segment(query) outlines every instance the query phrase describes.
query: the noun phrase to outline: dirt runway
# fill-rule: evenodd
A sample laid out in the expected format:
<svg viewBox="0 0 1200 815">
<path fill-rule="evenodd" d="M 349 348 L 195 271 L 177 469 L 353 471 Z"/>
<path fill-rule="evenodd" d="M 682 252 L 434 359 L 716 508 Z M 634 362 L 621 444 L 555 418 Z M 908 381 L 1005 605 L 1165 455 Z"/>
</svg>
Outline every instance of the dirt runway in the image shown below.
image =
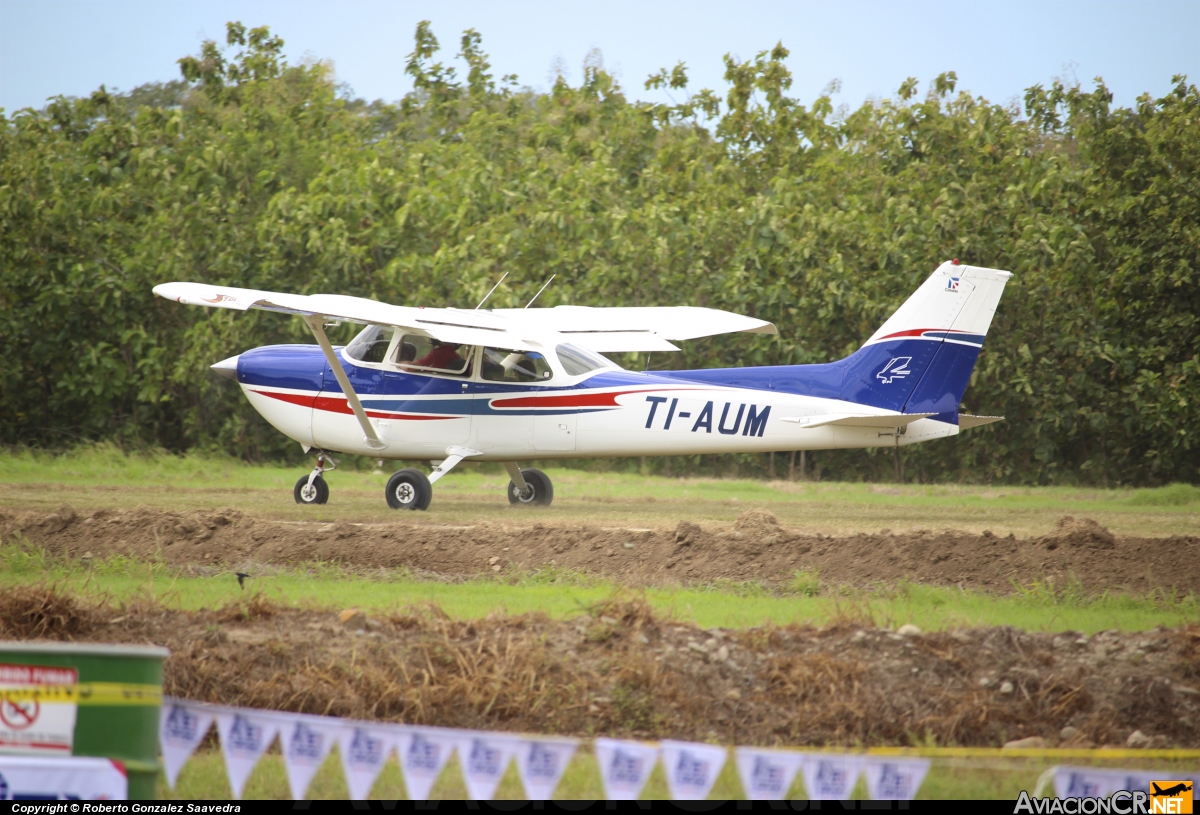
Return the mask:
<svg viewBox="0 0 1200 815">
<path fill-rule="evenodd" d="M 405 525 L 403 516 L 385 524 L 297 523 L 252 517 L 238 510 L 168 512 L 159 509 L 101 510 L 83 518 L 67 505 L 50 514 L 0 510 L 0 534 L 9 542 L 18 535 L 58 557 L 102 557 L 112 554 L 162 558 L 171 565 L 293 565 L 319 561 L 366 568 L 408 568 L 419 574 L 455 579 L 485 575 L 505 576 L 553 568 L 607 577 L 628 586 L 708 583 L 717 580 L 758 581 L 771 588 L 787 585 L 797 571 L 816 572 L 824 585 L 868 586 L 908 581 L 1007 593 L 1042 580 L 1063 587 L 1074 584 L 1088 592 L 1119 591 L 1143 594 L 1152 590 L 1189 591 L 1200 585 L 1200 537 L 1143 538 L 1114 535 L 1091 520 L 1064 517 L 1051 535 L 1027 538 L 938 530 L 829 537 L 788 530 L 765 510 L 746 510 L 733 525 L 700 525 L 681 520 L 674 528 L 641 529 L 556 525 L 530 518 L 529 523 L 438 527 Z"/>
</svg>

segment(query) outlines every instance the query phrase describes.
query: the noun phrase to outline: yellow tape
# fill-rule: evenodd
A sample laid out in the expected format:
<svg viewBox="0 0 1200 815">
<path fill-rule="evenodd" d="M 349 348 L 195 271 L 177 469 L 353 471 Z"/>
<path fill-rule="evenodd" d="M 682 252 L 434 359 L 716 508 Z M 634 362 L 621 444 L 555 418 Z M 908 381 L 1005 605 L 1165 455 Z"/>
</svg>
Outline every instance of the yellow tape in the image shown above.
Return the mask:
<svg viewBox="0 0 1200 815">
<path fill-rule="evenodd" d="M 72 685 L 45 685 L 15 688 L 0 688 L 0 699 L 7 701 L 38 701 L 43 703 L 74 704 L 84 706 L 160 706 L 162 701 L 162 689 L 158 685 L 105 682 L 91 682 Z"/>
<path fill-rule="evenodd" d="M 866 753 L 870 755 L 900 755 L 924 757 L 1000 758 L 1035 758 L 1146 759 L 1168 759 L 1177 760 L 1200 759 L 1200 749 L 1135 749 L 1113 748 L 995 748 L 944 747 L 920 748 L 890 747 L 867 748 Z"/>
</svg>

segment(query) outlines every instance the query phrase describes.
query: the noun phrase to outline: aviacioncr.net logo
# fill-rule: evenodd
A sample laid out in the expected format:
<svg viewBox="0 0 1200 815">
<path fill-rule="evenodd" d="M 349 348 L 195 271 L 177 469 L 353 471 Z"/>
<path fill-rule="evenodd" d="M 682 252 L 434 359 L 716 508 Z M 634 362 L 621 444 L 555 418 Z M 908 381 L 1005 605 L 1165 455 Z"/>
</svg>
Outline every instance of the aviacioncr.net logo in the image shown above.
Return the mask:
<svg viewBox="0 0 1200 815">
<path fill-rule="evenodd" d="M 1108 797 L 1081 797 L 1053 798 L 1043 797 L 1031 798 L 1027 792 L 1022 790 L 1013 812 L 1031 815 L 1148 815 L 1149 811 L 1147 804 L 1149 797 L 1146 791 L 1139 790 L 1130 791 L 1126 790 L 1117 791 Z"/>
</svg>

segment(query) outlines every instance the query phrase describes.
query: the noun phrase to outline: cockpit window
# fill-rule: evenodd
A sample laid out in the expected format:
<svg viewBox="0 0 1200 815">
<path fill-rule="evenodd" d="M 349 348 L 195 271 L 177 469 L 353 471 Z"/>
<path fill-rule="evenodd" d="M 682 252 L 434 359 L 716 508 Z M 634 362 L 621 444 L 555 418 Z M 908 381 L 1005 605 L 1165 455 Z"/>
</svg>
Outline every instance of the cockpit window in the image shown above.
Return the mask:
<svg viewBox="0 0 1200 815">
<path fill-rule="evenodd" d="M 395 332 L 394 327 L 388 326 L 370 325 L 355 337 L 343 352 L 344 356 L 363 362 L 374 363 L 381 363 L 385 360 L 387 351 L 390 345 Z"/>
<path fill-rule="evenodd" d="M 559 344 L 556 349 L 559 360 L 567 374 L 573 376 L 579 376 L 599 369 L 617 367 L 614 363 L 597 353 L 573 344 Z"/>
<path fill-rule="evenodd" d="M 553 375 L 551 367 L 543 354 L 533 351 L 521 351 L 488 347 L 483 352 L 481 375 L 484 380 L 500 382 L 543 382 L 551 379 Z"/>
</svg>

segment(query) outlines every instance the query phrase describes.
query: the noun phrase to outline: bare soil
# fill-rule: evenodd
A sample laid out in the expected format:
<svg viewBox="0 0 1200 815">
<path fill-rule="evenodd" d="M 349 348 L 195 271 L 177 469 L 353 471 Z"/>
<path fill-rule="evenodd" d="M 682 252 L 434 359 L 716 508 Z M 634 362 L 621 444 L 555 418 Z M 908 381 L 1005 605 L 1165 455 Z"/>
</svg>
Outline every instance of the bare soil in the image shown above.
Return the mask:
<svg viewBox="0 0 1200 815">
<path fill-rule="evenodd" d="M 335 612 L 277 607 L 257 595 L 220 610 L 182 611 L 147 602 L 121 607 L 93 604 L 43 588 L 18 588 L 0 597 L 0 638 L 152 643 L 169 646 L 164 691 L 171 695 L 216 703 L 389 721 L 541 733 L 715 740 L 728 743 L 771 745 L 947 744 L 999 746 L 1011 739 L 1041 736 L 1051 745 L 1123 744 L 1135 729 L 1149 737 L 1144 747 L 1195 746 L 1200 740 L 1200 626 L 1135 634 L 1031 634 L 1006 627 L 908 635 L 851 625 L 706 631 L 654 617 L 642 603 L 611 601 L 570 622 L 529 615 L 460 623 L 432 613 L 369 619 L 357 613 L 346 625 Z"/>
<path fill-rule="evenodd" d="M 530 519 L 528 523 L 438 527 L 397 522 L 372 524 L 292 522 L 253 517 L 236 509 L 170 512 L 155 508 L 100 510 L 84 518 L 66 504 L 52 513 L 0 510 L 0 536 L 11 541 L 17 533 L 56 556 L 101 557 L 113 554 L 162 558 L 171 565 L 236 565 L 328 562 L 360 567 L 406 568 L 451 579 L 557 568 L 607 577 L 629 586 L 705 583 L 717 580 L 758 581 L 768 586 L 788 584 L 797 570 L 817 571 L 826 585 L 868 586 L 905 580 L 1006 593 L 1041 580 L 1061 587 L 1076 582 L 1085 592 L 1124 591 L 1140 595 L 1156 589 L 1190 591 L 1200 584 L 1200 536 L 1150 537 L 1117 536 L 1090 519 L 1063 518 L 1050 535 L 1022 538 L 950 530 L 828 536 L 785 529 L 768 510 L 747 510 L 731 525 L 680 523 L 672 528 L 643 529 L 561 525 Z"/>
</svg>

